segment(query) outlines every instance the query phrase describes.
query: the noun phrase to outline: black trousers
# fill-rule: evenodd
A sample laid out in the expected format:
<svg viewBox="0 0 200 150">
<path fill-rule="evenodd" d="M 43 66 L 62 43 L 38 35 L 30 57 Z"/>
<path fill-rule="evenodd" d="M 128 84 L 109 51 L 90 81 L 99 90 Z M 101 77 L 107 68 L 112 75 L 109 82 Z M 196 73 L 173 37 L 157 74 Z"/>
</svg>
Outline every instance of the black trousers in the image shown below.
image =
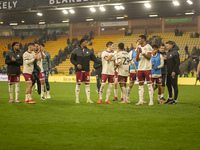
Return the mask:
<svg viewBox="0 0 200 150">
<path fill-rule="evenodd" d="M 96 75 L 97 85 L 98 93 L 100 91 L 101 83 L 101 74 L 97 74 L 99 75 Z"/>
<path fill-rule="evenodd" d="M 172 78 L 171 75 L 172 74 L 167 74 L 167 86 L 169 94 L 169 97 L 172 97 L 172 86 L 174 90 L 174 100 L 177 100 L 178 94 L 178 83 L 177 85 L 178 79 L 178 75 L 174 75 L 176 76 Z"/>
</svg>

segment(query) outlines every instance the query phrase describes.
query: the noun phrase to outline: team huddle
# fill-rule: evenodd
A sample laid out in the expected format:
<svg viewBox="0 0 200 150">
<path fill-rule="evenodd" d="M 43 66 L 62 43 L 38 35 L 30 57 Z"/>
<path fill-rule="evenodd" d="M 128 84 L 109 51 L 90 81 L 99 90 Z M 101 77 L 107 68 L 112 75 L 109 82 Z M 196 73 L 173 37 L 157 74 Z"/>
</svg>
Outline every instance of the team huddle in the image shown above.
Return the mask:
<svg viewBox="0 0 200 150">
<path fill-rule="evenodd" d="M 114 90 L 115 98 L 112 100 L 114 101 L 118 100 L 118 88 L 117 84 L 120 83 L 121 93 L 121 103 L 130 103 L 130 96 L 132 88 L 137 78 L 139 83 L 139 101 L 135 105 L 141 105 L 144 103 L 148 103 L 144 99 L 144 82 L 146 81 L 148 88 L 150 101 L 149 101 L 148 105 L 154 105 L 153 99 L 154 91 L 158 87 L 158 97 L 157 102 L 162 104 L 164 103 L 173 104 L 177 103 L 178 90 L 177 85 L 170 83 L 172 82 L 167 83 L 167 86 L 171 87 L 171 91 L 169 91 L 169 98 L 165 101 L 164 96 L 163 98 L 164 91 L 162 90 L 165 83 L 165 75 L 163 78 L 162 71 L 164 64 L 164 59 L 165 59 L 161 53 L 158 53 L 158 46 L 156 45 L 151 46 L 146 43 L 146 38 L 144 35 L 140 35 L 138 40 L 136 44 L 136 48 L 132 50 L 128 53 L 124 50 L 124 44 L 119 42 L 118 46 L 118 50 L 114 52 L 114 43 L 109 41 L 106 45 L 107 49 L 101 53 L 101 60 L 95 58 L 93 53 L 90 53 L 87 47 L 87 39 L 82 39 L 79 47 L 72 52 L 71 61 L 76 67 L 76 73 L 77 83 L 75 92 L 76 94 L 76 103 L 80 103 L 79 100 L 80 85 L 82 82 L 86 84 L 85 89 L 88 103 L 94 103 L 90 99 L 89 81 L 90 77 L 89 72 L 89 61 L 91 60 L 97 63 L 102 65 L 101 81 L 101 85 L 99 91 L 99 99 L 96 104 L 102 103 L 103 94 L 106 83 L 108 80 L 108 86 L 106 96 L 104 103 L 107 104 L 113 104 L 109 101 L 109 97 L 112 91 L 113 84 L 115 84 Z M 169 57 L 172 57 L 170 50 L 174 53 L 174 57 L 179 53 L 174 50 L 175 45 L 171 40 L 165 44 L 170 53 Z M 178 71 L 172 70 L 168 75 L 171 81 L 177 80 Z M 126 85 L 129 74 L 130 72 L 129 85 L 127 88 Z M 172 97 L 172 86 L 174 89 L 174 100 Z M 179 64 L 170 67 L 176 68 Z M 160 47 L 164 49 L 163 46 Z M 179 54 L 178 57 L 179 60 Z"/>
<path fill-rule="evenodd" d="M 50 93 L 50 88 L 48 80 L 49 72 L 51 68 L 51 58 L 49 53 L 45 51 L 44 50 L 44 44 L 38 45 L 40 44 L 29 43 L 28 45 L 28 49 L 23 55 L 19 50 L 19 43 L 15 41 L 12 45 L 12 49 L 6 54 L 6 58 L 5 62 L 8 66 L 7 69 L 8 77 L 9 89 L 10 99 L 10 103 L 14 102 L 13 97 L 13 84 L 15 84 L 15 95 L 16 93 L 15 99 L 15 103 L 20 103 L 22 102 L 18 100 L 19 91 L 20 73 L 20 66 L 23 65 L 23 75 L 25 79 L 27 86 L 26 90 L 25 103 L 33 104 L 34 102 L 32 94 L 34 83 L 37 88 L 39 95 L 41 92 L 41 100 L 43 100 L 51 98 Z M 47 94 L 46 95 L 44 83 L 46 83 Z"/>
</svg>

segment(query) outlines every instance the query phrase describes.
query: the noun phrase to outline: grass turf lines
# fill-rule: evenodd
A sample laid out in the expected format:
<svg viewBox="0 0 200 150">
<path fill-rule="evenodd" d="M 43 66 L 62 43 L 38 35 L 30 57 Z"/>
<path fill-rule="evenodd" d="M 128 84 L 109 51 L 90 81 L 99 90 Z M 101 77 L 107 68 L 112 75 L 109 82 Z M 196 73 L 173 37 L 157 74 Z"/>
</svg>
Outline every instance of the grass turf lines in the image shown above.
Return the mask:
<svg viewBox="0 0 200 150">
<path fill-rule="evenodd" d="M 0 82 L 0 149 L 13 149 L 18 150 L 27 149 L 53 149 L 57 150 L 64 149 L 88 149 L 92 150 L 101 149 L 122 150 L 126 149 L 143 150 L 200 150 L 200 144 L 200 86 L 179 86 L 179 105 L 162 105 L 156 103 L 157 97 L 156 93 L 154 99 L 155 106 L 149 106 L 146 104 L 139 106 L 134 105 L 138 100 L 138 85 L 133 87 L 130 99 L 132 104 L 118 104 L 119 100 L 112 105 L 100 104 L 96 104 L 99 97 L 96 93 L 96 84 L 90 84 L 91 92 L 91 98 L 95 103 L 91 104 L 86 104 L 86 97 L 84 85 L 81 85 L 80 98 L 80 104 L 75 104 L 75 83 L 50 83 L 51 87 L 51 95 L 52 99 L 44 101 L 40 100 L 40 96 L 34 92 L 34 99 L 37 104 L 24 104 L 8 103 L 9 99 L 8 86 L 7 82 Z M 19 99 L 24 103 L 26 85 L 21 81 Z M 147 88 L 145 85 L 145 99 L 149 101 Z M 113 91 L 109 100 L 111 101 L 114 96 Z M 105 87 L 103 102 L 105 99 L 106 88 Z M 167 93 L 164 94 L 166 98 Z"/>
</svg>

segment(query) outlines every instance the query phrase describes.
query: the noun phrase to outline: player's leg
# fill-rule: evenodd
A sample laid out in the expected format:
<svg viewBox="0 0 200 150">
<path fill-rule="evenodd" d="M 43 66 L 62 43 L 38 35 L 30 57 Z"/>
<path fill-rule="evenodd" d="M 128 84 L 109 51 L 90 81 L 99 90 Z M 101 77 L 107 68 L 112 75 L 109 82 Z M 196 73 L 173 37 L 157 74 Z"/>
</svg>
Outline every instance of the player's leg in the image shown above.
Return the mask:
<svg viewBox="0 0 200 150">
<path fill-rule="evenodd" d="M 178 77 L 176 74 L 174 78 L 173 77 L 171 81 L 173 89 L 174 89 L 174 103 L 172 104 L 177 104 L 178 92 L 178 87 L 177 83 Z"/>
<path fill-rule="evenodd" d="M 80 103 L 79 100 L 80 86 L 83 80 L 83 76 L 82 72 L 78 71 L 77 73 L 76 71 L 76 86 L 75 90 L 76 98 L 75 103 Z"/>
<path fill-rule="evenodd" d="M 81 103 L 79 101 L 79 97 L 80 87 L 81 83 L 76 83 L 75 94 L 76 92 L 76 101 L 74 102 L 79 103 Z"/>
<path fill-rule="evenodd" d="M 170 103 L 173 101 L 172 96 L 172 85 L 171 81 L 172 83 L 171 78 L 171 74 L 167 74 L 167 84 L 166 82 L 167 85 L 169 97 L 168 98 L 165 102 L 165 104 Z"/>
<path fill-rule="evenodd" d="M 161 100 L 164 101 L 165 101 L 164 96 L 165 87 L 165 83 L 166 75 L 164 74 L 162 74 L 162 80 L 161 93 Z"/>
<path fill-rule="evenodd" d="M 18 100 L 19 94 L 19 85 L 20 79 L 20 75 L 19 75 L 15 77 L 16 81 L 15 82 L 15 103 L 20 103 L 22 102 Z"/>
<path fill-rule="evenodd" d="M 90 73 L 88 72 L 84 72 L 83 75 L 83 80 L 85 83 L 85 90 L 87 98 L 87 103 L 93 103 L 93 101 L 91 101 L 90 96 L 90 84 L 89 86 L 90 80 Z"/>
<path fill-rule="evenodd" d="M 31 103 L 32 104 L 36 102 L 33 100 L 32 99 L 31 93 L 32 87 L 32 81 L 28 82 L 27 83 L 26 94 L 26 98 L 25 103 Z"/>
<path fill-rule="evenodd" d="M 142 105 L 143 104 L 144 94 L 144 81 L 145 79 L 143 71 L 138 71 L 138 75 L 139 89 L 139 102 L 135 104 L 138 105 Z"/>
<path fill-rule="evenodd" d="M 152 75 L 151 70 L 147 70 L 149 71 L 145 71 L 145 77 L 146 79 L 149 92 L 150 101 L 148 105 L 154 105 L 153 102 L 153 93 L 152 80 L 151 81 Z"/>
<path fill-rule="evenodd" d="M 44 90 L 44 72 L 41 72 L 39 75 L 39 77 L 41 85 L 41 100 L 45 100 L 45 94 L 43 88 Z"/>
<path fill-rule="evenodd" d="M 9 90 L 10 100 L 9 102 L 11 103 L 14 102 L 13 99 L 13 84 L 12 83 L 8 83 Z"/>
<path fill-rule="evenodd" d="M 34 85 L 35 87 L 35 91 L 36 93 L 38 89 L 37 80 Z M 34 88 L 33 86 L 32 88 Z"/>
<path fill-rule="evenodd" d="M 103 94 L 106 83 L 108 76 L 104 74 L 102 74 L 101 77 L 101 83 L 100 92 L 99 97 L 100 95 L 99 101 L 98 99 L 97 104 L 100 104 L 102 102 Z"/>
<path fill-rule="evenodd" d="M 101 74 L 97 74 L 99 75 L 96 75 L 97 85 L 97 93 L 100 94 L 101 82 Z"/>
<path fill-rule="evenodd" d="M 49 75 L 49 72 L 47 71 L 44 72 L 45 80 L 45 81 L 47 92 L 46 98 L 49 99 L 51 98 L 50 93 L 50 87 L 48 79 Z M 44 93 L 45 91 L 45 86 L 44 88 Z"/>
<path fill-rule="evenodd" d="M 156 79 L 156 82 L 158 86 L 158 97 L 157 102 L 163 104 L 163 101 L 159 99 L 161 99 L 161 92 L 162 88 L 161 90 L 162 86 L 162 77 L 160 77 Z"/>
<path fill-rule="evenodd" d="M 45 100 L 45 94 L 43 88 L 44 90 L 44 79 L 42 79 L 40 80 L 41 86 L 41 100 Z"/>
<path fill-rule="evenodd" d="M 118 78 L 115 74 L 114 81 L 114 94 L 115 96 L 113 100 L 114 101 L 118 100 Z"/>
<path fill-rule="evenodd" d="M 104 103 L 107 104 L 113 104 L 107 100 L 109 100 L 110 93 L 111 95 L 112 88 L 114 81 L 114 76 L 110 75 L 108 77 L 108 87 L 106 95 L 106 98 Z"/>
<path fill-rule="evenodd" d="M 8 86 L 10 99 L 9 102 L 10 103 L 14 102 L 13 99 L 13 88 L 12 79 L 13 81 L 12 76 L 8 75 Z"/>
<path fill-rule="evenodd" d="M 132 88 L 134 84 L 134 82 L 133 81 L 129 81 L 129 85 L 126 90 L 127 91 L 126 100 L 129 101 L 131 101 L 129 99 Z"/>
</svg>

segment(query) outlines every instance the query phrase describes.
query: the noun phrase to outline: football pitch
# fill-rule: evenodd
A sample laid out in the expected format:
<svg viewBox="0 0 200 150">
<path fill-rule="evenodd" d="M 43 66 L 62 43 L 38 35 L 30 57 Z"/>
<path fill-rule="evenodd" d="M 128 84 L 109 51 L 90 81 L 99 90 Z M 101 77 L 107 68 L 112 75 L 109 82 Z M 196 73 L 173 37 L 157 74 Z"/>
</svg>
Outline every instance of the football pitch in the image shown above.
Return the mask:
<svg viewBox="0 0 200 150">
<path fill-rule="evenodd" d="M 138 85 L 133 87 L 130 99 L 132 104 L 119 104 L 117 100 L 113 105 L 103 104 L 96 104 L 99 97 L 96 92 L 96 84 L 90 84 L 91 94 L 91 98 L 95 103 L 93 104 L 86 104 L 85 86 L 81 84 L 80 99 L 81 104 L 75 104 L 75 83 L 50 83 L 51 89 L 51 99 L 45 101 L 39 100 L 40 96 L 34 92 L 33 97 L 37 104 L 24 104 L 8 103 L 9 99 L 8 86 L 7 82 L 0 82 L 0 149 L 9 150 L 13 150 L 32 149 L 36 150 L 41 149 L 53 149 L 57 150 L 66 149 L 70 150 L 75 149 L 95 150 L 98 149 L 123 150 L 127 149 L 134 150 L 200 150 L 200 86 L 179 86 L 179 101 L 178 105 L 157 104 L 157 94 L 155 94 L 154 101 L 155 106 L 149 106 L 145 104 L 141 106 L 135 106 L 135 103 L 138 102 Z M 19 100 L 24 101 L 26 84 L 21 81 Z M 145 100 L 149 100 L 147 88 L 145 84 Z M 112 90 L 110 101 L 113 99 L 114 95 Z M 166 88 L 165 99 L 167 96 L 167 90 Z M 103 100 L 105 100 L 105 90 Z M 120 89 L 118 93 L 120 97 Z"/>
</svg>

